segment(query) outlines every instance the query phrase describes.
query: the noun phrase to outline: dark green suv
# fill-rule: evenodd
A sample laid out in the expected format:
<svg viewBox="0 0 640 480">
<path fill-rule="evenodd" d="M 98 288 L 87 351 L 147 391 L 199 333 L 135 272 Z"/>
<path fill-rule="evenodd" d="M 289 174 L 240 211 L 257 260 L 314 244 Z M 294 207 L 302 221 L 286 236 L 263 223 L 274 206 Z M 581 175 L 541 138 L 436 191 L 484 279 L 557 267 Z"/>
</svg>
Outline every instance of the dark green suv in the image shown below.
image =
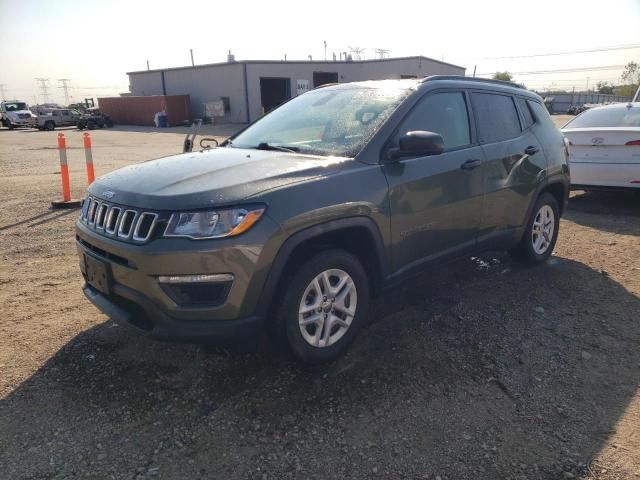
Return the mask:
<svg viewBox="0 0 640 480">
<path fill-rule="evenodd" d="M 370 297 L 409 274 L 439 262 L 487 250 L 504 249 L 531 265 L 545 261 L 553 250 L 569 189 L 569 175 L 564 137 L 553 124 L 539 96 L 513 84 L 461 77 L 436 76 L 418 80 L 377 81 L 327 86 L 298 96 L 249 126 L 214 149 L 172 156 L 127 167 L 99 178 L 90 188 L 77 224 L 77 244 L 87 297 L 103 312 L 151 336 L 166 339 L 239 339 L 266 331 L 300 359 L 310 362 L 329 361 L 345 350 L 366 321 Z"/>
</svg>

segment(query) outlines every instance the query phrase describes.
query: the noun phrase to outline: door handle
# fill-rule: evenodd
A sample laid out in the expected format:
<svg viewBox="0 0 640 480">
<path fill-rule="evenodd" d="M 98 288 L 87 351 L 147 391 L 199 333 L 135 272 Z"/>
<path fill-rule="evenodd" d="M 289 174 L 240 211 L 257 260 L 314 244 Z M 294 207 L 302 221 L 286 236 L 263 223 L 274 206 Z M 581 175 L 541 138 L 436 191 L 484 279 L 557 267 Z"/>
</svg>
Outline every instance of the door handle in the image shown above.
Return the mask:
<svg viewBox="0 0 640 480">
<path fill-rule="evenodd" d="M 470 159 L 461 164 L 460 168 L 464 170 L 472 170 L 478 167 L 482 164 L 481 160 L 474 159 Z"/>
<path fill-rule="evenodd" d="M 529 147 L 525 148 L 524 153 L 527 155 L 532 155 L 536 154 L 539 150 L 539 148 L 535 146 L 527 146 Z"/>
</svg>

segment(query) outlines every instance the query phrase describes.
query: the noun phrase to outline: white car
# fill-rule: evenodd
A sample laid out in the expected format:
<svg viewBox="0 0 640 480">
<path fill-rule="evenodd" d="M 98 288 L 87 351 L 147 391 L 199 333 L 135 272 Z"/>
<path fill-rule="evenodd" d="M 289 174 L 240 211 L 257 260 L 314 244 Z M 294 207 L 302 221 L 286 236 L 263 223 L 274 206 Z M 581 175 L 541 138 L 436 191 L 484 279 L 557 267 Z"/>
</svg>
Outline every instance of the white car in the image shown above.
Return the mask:
<svg viewBox="0 0 640 480">
<path fill-rule="evenodd" d="M 569 157 L 572 189 L 581 190 L 614 188 L 635 189 L 640 188 L 640 102 L 616 104 L 593 108 L 584 112 L 566 124 L 561 130 L 569 142 Z"/>
</svg>

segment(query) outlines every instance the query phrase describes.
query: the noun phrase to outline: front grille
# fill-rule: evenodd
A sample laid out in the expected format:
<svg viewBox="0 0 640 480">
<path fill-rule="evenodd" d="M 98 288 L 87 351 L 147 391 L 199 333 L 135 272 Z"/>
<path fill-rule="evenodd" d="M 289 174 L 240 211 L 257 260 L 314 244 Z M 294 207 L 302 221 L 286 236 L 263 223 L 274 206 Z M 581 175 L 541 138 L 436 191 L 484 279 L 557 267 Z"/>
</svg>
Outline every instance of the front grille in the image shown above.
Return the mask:
<svg viewBox="0 0 640 480">
<path fill-rule="evenodd" d="M 31 117 L 31 115 L 27 113 L 20 113 L 22 114 L 18 114 L 18 118 L 23 119 L 30 119 Z"/>
<path fill-rule="evenodd" d="M 131 240 L 137 243 L 142 243 L 148 241 L 151 237 L 158 222 L 158 214 L 153 212 L 141 211 L 123 207 L 100 200 L 90 196 L 84 200 L 80 218 L 82 222 L 90 228 L 106 236 L 110 236 L 122 240 Z"/>
</svg>

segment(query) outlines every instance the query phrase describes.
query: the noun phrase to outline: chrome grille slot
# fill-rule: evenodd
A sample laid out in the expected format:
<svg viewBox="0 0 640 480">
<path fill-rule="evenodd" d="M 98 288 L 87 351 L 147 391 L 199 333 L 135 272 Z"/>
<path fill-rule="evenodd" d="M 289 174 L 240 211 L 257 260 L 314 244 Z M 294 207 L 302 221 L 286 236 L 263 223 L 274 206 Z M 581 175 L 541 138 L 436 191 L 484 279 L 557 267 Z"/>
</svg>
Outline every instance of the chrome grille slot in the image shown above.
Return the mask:
<svg viewBox="0 0 640 480">
<path fill-rule="evenodd" d="M 121 238 L 128 238 L 131 236 L 137 215 L 137 212 L 133 210 L 126 210 L 122 213 L 118 229 L 117 236 Z"/>
<path fill-rule="evenodd" d="M 92 202 L 92 201 L 90 197 L 86 197 L 83 202 L 82 206 L 81 215 L 81 219 L 85 221 L 86 221 L 88 212 L 88 210 Z"/>
<path fill-rule="evenodd" d="M 105 232 L 109 234 L 114 234 L 116 231 L 117 224 L 122 211 L 122 209 L 118 207 L 113 206 L 109 211 L 105 224 Z"/>
<path fill-rule="evenodd" d="M 95 200 L 93 200 L 90 205 L 88 211 L 87 217 L 87 221 L 89 225 L 93 225 L 95 222 L 95 216 L 97 208 L 99 204 L 99 202 Z"/>
<path fill-rule="evenodd" d="M 137 243 L 147 241 L 152 237 L 154 229 L 160 217 L 157 213 L 128 208 L 102 201 L 92 196 L 88 196 L 83 203 L 80 219 L 90 228 L 104 235 L 114 237 L 120 240 L 124 240 L 133 241 Z"/>
<path fill-rule="evenodd" d="M 132 239 L 136 241 L 145 241 L 149 238 L 151 234 L 157 218 L 157 214 L 148 212 L 142 212 L 137 221 L 133 234 Z"/>
<path fill-rule="evenodd" d="M 109 210 L 109 205 L 104 203 L 102 203 L 98 208 L 95 218 L 95 225 L 96 229 L 103 229 L 104 227 L 105 222 L 108 210 Z"/>
</svg>

